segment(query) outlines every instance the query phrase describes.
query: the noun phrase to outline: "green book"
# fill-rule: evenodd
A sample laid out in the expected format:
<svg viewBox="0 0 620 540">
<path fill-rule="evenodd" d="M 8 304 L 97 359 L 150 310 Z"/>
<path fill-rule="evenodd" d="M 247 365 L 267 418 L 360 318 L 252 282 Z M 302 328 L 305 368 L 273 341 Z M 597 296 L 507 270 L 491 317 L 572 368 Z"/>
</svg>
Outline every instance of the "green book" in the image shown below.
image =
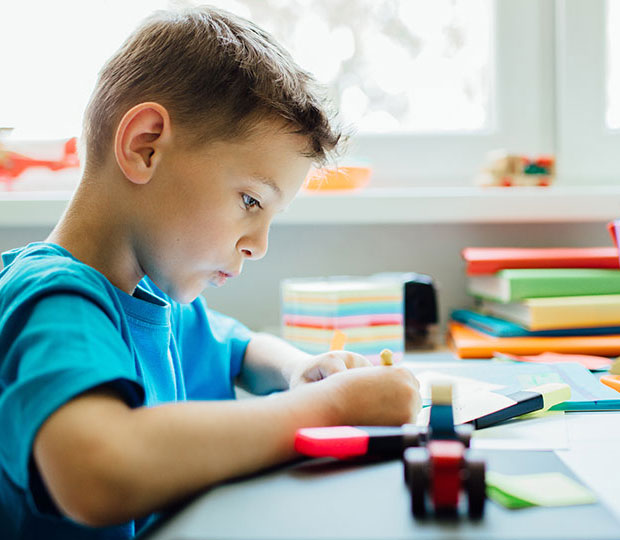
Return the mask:
<svg viewBox="0 0 620 540">
<path fill-rule="evenodd" d="M 611 269 L 547 268 L 536 269 L 506 269 L 491 275 L 485 275 L 469 276 L 468 281 L 468 293 L 481 298 L 507 303 L 530 298 L 611 294 L 620 294 L 620 270 Z"/>
</svg>

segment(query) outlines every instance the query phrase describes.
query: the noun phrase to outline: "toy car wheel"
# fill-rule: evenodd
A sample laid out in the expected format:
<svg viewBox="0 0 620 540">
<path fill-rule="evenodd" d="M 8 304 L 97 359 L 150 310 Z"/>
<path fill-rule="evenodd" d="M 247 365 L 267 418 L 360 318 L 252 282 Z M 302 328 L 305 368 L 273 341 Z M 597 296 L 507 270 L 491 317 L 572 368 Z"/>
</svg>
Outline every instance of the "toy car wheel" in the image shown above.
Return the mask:
<svg viewBox="0 0 620 540">
<path fill-rule="evenodd" d="M 467 460 L 465 467 L 465 486 L 468 498 L 468 512 L 471 519 L 480 519 L 483 515 L 486 496 L 485 469 L 485 462 L 481 460 Z"/>
<path fill-rule="evenodd" d="M 416 447 L 422 446 L 422 443 L 426 440 L 427 428 L 413 425 L 404 425 L 403 428 L 403 448 Z"/>
<path fill-rule="evenodd" d="M 473 425 L 469 424 L 463 424 L 455 426 L 455 431 L 458 439 L 466 448 L 470 448 L 470 442 L 473 431 L 474 430 Z"/>
<path fill-rule="evenodd" d="M 405 460 L 404 459 L 404 454 L 408 448 L 412 448 L 421 447 L 426 438 L 426 428 L 416 427 L 418 426 L 408 425 L 405 429 L 403 440 L 403 460 L 405 464 L 403 468 L 404 472 L 404 480 L 407 486 L 409 482 L 408 477 L 408 468 Z"/>
<path fill-rule="evenodd" d="M 406 449 L 404 456 L 405 474 L 411 497 L 411 504 L 412 512 L 415 517 L 424 517 L 426 514 L 426 492 L 428 487 L 429 477 L 429 464 L 427 451 L 422 448 L 413 448 Z"/>
</svg>

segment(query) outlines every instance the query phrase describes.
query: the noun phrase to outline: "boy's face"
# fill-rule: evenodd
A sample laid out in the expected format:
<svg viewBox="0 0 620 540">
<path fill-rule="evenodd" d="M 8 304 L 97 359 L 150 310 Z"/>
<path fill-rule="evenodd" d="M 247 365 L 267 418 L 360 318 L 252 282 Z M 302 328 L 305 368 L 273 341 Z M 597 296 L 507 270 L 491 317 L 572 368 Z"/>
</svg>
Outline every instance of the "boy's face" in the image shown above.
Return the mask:
<svg viewBox="0 0 620 540">
<path fill-rule="evenodd" d="M 303 136 L 288 133 L 277 124 L 265 122 L 248 138 L 242 140 L 212 142 L 199 149 L 190 150 L 174 143 L 167 148 L 149 185 L 149 191 L 138 226 L 137 255 L 144 271 L 168 295 L 180 302 L 191 302 L 208 285 L 221 286 L 230 277 L 238 276 L 246 259 L 261 259 L 267 251 L 269 226 L 275 215 L 287 207 L 301 186 L 311 164 L 311 159 L 301 155 L 308 142 Z"/>
</svg>

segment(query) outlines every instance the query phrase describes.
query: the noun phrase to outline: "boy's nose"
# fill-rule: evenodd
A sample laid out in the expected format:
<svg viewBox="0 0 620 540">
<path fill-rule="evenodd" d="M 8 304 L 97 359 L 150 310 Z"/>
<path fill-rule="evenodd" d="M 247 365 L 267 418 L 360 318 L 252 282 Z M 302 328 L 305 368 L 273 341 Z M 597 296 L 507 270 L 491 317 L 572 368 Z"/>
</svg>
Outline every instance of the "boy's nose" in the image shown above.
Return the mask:
<svg viewBox="0 0 620 540">
<path fill-rule="evenodd" d="M 241 253 L 247 258 L 253 260 L 258 260 L 265 256 L 268 248 L 268 240 L 269 226 L 267 226 L 253 234 L 243 237 L 240 241 L 238 246 Z"/>
</svg>

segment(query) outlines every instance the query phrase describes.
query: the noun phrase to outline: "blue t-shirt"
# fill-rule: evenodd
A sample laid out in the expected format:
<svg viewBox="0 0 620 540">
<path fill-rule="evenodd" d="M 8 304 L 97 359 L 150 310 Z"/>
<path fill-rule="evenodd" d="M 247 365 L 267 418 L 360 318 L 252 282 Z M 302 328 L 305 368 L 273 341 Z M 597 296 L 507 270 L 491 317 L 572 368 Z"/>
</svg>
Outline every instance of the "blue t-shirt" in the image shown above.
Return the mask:
<svg viewBox="0 0 620 540">
<path fill-rule="evenodd" d="M 177 303 L 163 293 L 147 277 L 141 281 L 132 296 L 113 286 L 104 275 L 79 261 L 63 248 L 54 244 L 39 242 L 2 254 L 4 268 L 0 273 L 0 535 L 1 539 L 124 539 L 133 537 L 147 520 L 106 528 L 90 528 L 79 525 L 61 515 L 48 494 L 32 458 L 33 441 L 40 426 L 58 408 L 81 393 L 102 385 L 112 386 L 131 408 L 185 400 L 218 400 L 234 398 L 234 378 L 238 375 L 251 332 L 237 321 L 208 309 L 202 297 L 189 304 Z"/>
</svg>

